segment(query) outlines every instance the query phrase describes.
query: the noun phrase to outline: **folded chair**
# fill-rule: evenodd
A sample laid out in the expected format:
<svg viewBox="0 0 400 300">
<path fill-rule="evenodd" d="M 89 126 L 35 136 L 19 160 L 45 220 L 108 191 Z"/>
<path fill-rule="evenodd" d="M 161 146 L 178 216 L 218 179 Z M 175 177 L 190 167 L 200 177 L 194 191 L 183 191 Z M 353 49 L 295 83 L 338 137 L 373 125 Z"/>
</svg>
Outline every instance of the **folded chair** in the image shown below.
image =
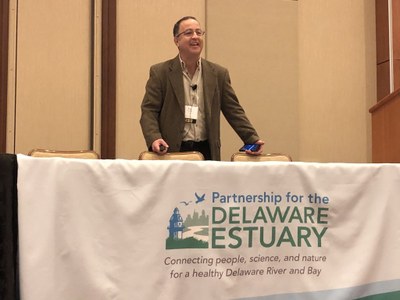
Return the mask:
<svg viewBox="0 0 400 300">
<path fill-rule="evenodd" d="M 200 152 L 196 151 L 180 152 L 168 152 L 165 154 L 161 155 L 154 152 L 148 151 L 143 151 L 145 152 L 141 152 L 139 156 L 139 160 L 196 160 L 194 161 L 204 160 L 204 156 Z"/>
<path fill-rule="evenodd" d="M 258 155 L 253 155 L 247 154 L 243 152 L 236 152 L 238 153 L 234 153 L 231 157 L 231 161 L 251 161 L 255 162 L 264 161 L 285 161 L 289 162 L 293 160 L 291 157 L 285 154 L 279 153 L 264 154 Z"/>
<path fill-rule="evenodd" d="M 68 151 L 60 150 L 38 149 L 32 149 L 28 154 L 29 156 L 36 157 L 54 157 L 73 158 L 94 159 L 98 159 L 100 158 L 99 154 L 94 151 L 90 150 L 84 150 Z"/>
</svg>

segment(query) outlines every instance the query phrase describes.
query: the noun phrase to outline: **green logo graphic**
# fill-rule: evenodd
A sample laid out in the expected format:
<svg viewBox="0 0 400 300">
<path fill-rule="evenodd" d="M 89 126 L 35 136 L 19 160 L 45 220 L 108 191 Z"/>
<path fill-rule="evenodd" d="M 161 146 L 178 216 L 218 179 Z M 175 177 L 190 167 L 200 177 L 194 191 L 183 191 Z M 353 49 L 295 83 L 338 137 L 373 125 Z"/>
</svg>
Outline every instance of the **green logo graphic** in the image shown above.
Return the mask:
<svg viewBox="0 0 400 300">
<path fill-rule="evenodd" d="M 208 248 L 209 242 L 209 217 L 201 206 L 205 200 L 205 194 L 201 195 L 195 194 L 196 201 L 180 201 L 178 207 L 175 207 L 169 220 L 169 224 L 167 228 L 168 232 L 168 236 L 166 240 L 166 249 L 202 248 Z"/>
</svg>

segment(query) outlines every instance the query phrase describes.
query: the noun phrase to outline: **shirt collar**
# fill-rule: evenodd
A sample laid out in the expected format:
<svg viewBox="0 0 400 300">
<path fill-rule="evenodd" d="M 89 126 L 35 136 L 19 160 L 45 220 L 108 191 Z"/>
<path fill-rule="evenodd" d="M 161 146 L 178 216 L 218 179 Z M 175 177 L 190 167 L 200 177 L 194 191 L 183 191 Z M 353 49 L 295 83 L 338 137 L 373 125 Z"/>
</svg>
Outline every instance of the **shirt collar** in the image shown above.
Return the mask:
<svg viewBox="0 0 400 300">
<path fill-rule="evenodd" d="M 185 63 L 181 58 L 180 54 L 179 57 L 179 58 L 181 65 L 181 67 L 183 71 L 187 71 Z M 201 56 L 197 62 L 197 67 L 200 72 L 201 69 Z"/>
</svg>

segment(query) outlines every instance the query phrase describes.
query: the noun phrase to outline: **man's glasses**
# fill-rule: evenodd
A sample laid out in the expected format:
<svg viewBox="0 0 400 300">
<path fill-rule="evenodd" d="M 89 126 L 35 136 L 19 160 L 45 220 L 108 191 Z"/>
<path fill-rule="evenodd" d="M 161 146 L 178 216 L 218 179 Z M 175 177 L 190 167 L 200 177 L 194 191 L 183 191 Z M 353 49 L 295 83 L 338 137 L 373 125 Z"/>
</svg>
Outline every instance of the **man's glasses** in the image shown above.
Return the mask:
<svg viewBox="0 0 400 300">
<path fill-rule="evenodd" d="M 186 37 L 191 37 L 195 34 L 200 37 L 202 37 L 205 33 L 206 32 L 200 29 L 192 30 L 193 29 L 189 29 L 187 30 L 186 30 L 176 35 L 176 37 L 180 37 L 178 36 L 182 35 Z"/>
</svg>

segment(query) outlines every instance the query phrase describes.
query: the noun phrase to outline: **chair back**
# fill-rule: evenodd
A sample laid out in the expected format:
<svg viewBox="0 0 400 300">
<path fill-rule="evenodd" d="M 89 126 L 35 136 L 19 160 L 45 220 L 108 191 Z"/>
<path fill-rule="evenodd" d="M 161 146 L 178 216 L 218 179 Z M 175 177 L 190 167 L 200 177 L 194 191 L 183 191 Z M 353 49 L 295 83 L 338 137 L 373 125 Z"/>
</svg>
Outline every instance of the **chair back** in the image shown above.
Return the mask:
<svg viewBox="0 0 400 300">
<path fill-rule="evenodd" d="M 244 161 L 248 162 L 250 161 L 254 162 L 267 161 L 284 161 L 288 162 L 292 161 L 292 158 L 288 155 L 280 153 L 263 154 L 259 155 L 250 155 L 243 152 L 236 152 L 238 153 L 234 153 L 231 157 L 231 161 Z"/>
<path fill-rule="evenodd" d="M 197 161 L 204 160 L 204 158 L 203 154 L 197 151 L 177 152 L 167 152 L 166 154 L 160 155 L 154 152 L 146 151 L 142 152 L 141 152 L 139 156 L 139 160 L 192 160 Z"/>
<path fill-rule="evenodd" d="M 100 157 L 98 153 L 94 151 L 90 150 L 84 150 L 68 151 L 60 150 L 38 149 L 32 149 L 28 154 L 29 156 L 36 157 L 54 157 L 71 158 L 92 159 L 99 159 Z"/>
</svg>

